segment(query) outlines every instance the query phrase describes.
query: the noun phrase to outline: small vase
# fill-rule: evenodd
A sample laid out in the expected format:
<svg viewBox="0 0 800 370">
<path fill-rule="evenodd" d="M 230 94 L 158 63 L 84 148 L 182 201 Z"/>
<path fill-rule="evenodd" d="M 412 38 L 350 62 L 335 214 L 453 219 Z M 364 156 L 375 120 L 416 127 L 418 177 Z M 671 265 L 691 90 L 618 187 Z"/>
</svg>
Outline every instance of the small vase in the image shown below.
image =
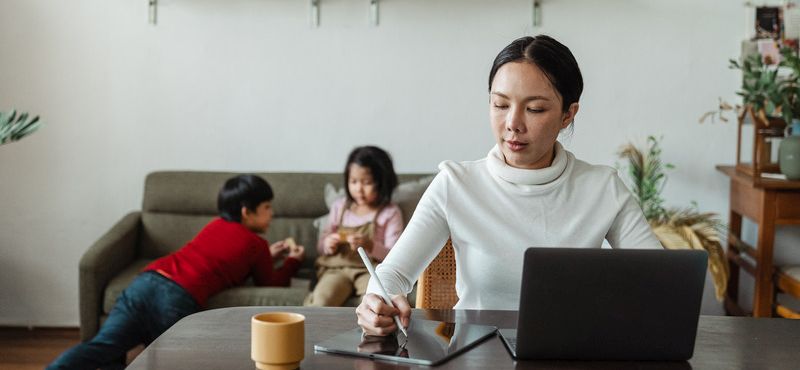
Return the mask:
<svg viewBox="0 0 800 370">
<path fill-rule="evenodd" d="M 792 121 L 791 130 L 791 134 L 783 139 L 779 146 L 779 163 L 780 171 L 786 176 L 788 180 L 800 180 L 800 120 L 796 119 Z"/>
</svg>

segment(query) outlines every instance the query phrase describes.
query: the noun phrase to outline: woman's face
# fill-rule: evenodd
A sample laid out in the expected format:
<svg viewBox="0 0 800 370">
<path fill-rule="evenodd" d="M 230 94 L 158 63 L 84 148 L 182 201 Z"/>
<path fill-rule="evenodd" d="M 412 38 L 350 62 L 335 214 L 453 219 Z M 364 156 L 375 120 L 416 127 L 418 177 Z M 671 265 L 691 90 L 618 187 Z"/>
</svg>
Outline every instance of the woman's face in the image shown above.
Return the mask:
<svg viewBox="0 0 800 370">
<path fill-rule="evenodd" d="M 490 118 L 493 132 L 507 164 L 513 167 L 527 169 L 538 169 L 550 166 L 554 155 L 553 147 L 560 131 L 571 123 L 578 110 L 578 103 L 571 104 L 567 112 L 562 112 L 562 98 L 543 72 L 536 65 L 526 62 L 512 62 L 504 65 L 495 74 L 490 94 Z"/>
</svg>

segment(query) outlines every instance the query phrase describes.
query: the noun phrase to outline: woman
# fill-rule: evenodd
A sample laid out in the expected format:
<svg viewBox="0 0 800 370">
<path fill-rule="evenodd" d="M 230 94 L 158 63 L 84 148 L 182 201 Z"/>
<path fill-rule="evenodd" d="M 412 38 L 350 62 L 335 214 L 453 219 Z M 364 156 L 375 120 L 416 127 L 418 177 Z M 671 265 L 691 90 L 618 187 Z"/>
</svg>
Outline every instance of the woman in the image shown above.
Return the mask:
<svg viewBox="0 0 800 370">
<path fill-rule="evenodd" d="M 541 35 L 517 39 L 501 51 L 494 61 L 489 78 L 489 105 L 491 125 L 497 144 L 484 159 L 468 162 L 445 161 L 439 166 L 440 171 L 421 199 L 412 219 L 388 256 L 377 269 L 377 273 L 397 308 L 388 307 L 377 295 L 377 284 L 371 279 L 366 295 L 357 309 L 358 323 L 368 335 L 385 335 L 396 330 L 392 315 L 399 314 L 404 327 L 409 324 L 410 308 L 405 296 L 424 269 L 437 254 L 448 238 L 452 238 L 457 264 L 456 289 L 459 299 L 456 309 L 518 309 L 523 250 L 531 246 L 550 247 L 600 248 L 605 238 L 613 248 L 661 248 L 635 200 L 611 167 L 592 165 L 577 159 L 557 142 L 558 133 L 571 125 L 578 111 L 583 82 L 577 62 L 568 48 L 550 37 Z"/>
</svg>

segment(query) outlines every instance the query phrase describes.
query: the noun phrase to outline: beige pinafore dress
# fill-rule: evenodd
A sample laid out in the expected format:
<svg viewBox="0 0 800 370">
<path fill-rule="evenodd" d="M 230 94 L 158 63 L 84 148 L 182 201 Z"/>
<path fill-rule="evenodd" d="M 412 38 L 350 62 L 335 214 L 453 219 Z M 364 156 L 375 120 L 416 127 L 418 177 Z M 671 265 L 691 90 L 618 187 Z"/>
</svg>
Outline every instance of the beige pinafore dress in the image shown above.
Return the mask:
<svg viewBox="0 0 800 370">
<path fill-rule="evenodd" d="M 360 234 L 374 241 L 377 218 L 383 209 L 378 210 L 372 220 L 361 225 L 355 226 L 341 226 L 345 211 L 350 208 L 351 202 L 346 202 L 339 216 L 339 225 L 334 231 L 338 233 L 341 241 L 337 246 L 337 250 L 335 254 L 319 256 L 315 263 L 317 273 L 318 283 L 313 292 L 309 294 L 305 301 L 305 305 L 322 306 L 337 306 L 345 302 L 353 292 L 357 295 L 363 295 L 366 290 L 369 277 L 368 271 L 356 250 L 357 246 L 352 246 L 346 240 L 349 235 Z M 334 284 L 348 284 L 348 287 L 330 286 L 332 279 L 323 278 L 327 274 L 335 274 L 340 276 Z M 372 258 L 370 258 L 372 263 L 377 262 Z"/>
<path fill-rule="evenodd" d="M 338 233 L 340 237 L 340 242 L 337 247 L 337 252 L 332 255 L 325 255 L 318 257 L 316 261 L 317 271 L 317 277 L 321 276 L 328 268 L 347 267 L 363 268 L 364 272 L 368 272 L 356 250 L 357 246 L 351 246 L 346 240 L 349 235 L 358 234 L 365 235 L 369 240 L 374 240 L 375 228 L 376 220 L 382 209 L 378 210 L 372 220 L 361 225 L 357 226 L 343 226 L 342 223 L 345 211 L 351 206 L 351 202 L 347 201 L 343 206 L 339 216 L 339 224 L 334 231 Z M 374 264 L 374 259 L 370 258 Z"/>
</svg>

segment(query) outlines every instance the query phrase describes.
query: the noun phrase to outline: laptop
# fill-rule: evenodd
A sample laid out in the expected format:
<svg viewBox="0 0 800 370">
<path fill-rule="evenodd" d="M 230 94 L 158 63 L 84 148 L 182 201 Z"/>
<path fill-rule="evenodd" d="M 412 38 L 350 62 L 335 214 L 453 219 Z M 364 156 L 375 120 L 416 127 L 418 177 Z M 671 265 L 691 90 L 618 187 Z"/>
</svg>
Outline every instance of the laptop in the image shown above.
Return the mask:
<svg viewBox="0 0 800 370">
<path fill-rule="evenodd" d="M 525 251 L 517 329 L 499 329 L 499 335 L 515 359 L 585 360 L 689 360 L 693 353 L 707 266 L 707 252 L 700 250 L 588 249 L 565 248 L 530 248 Z"/>
</svg>

